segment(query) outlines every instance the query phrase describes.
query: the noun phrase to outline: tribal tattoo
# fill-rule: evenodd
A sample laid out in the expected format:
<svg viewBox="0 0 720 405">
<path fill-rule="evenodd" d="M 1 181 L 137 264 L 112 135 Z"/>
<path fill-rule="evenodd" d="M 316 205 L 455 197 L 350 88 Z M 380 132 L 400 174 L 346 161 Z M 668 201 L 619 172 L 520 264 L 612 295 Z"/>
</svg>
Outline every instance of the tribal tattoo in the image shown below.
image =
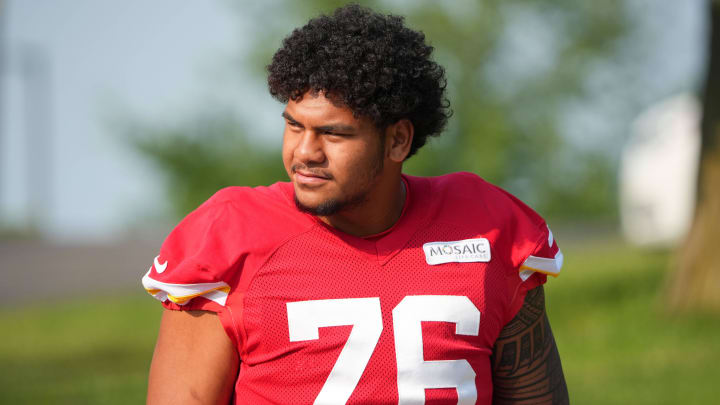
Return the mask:
<svg viewBox="0 0 720 405">
<path fill-rule="evenodd" d="M 523 306 L 515 317 L 504 327 L 496 341 L 492 356 L 493 378 L 493 405 L 513 404 L 537 404 L 560 405 L 569 404 L 568 393 L 556 344 L 545 311 L 545 299 L 543 287 L 539 286 L 527 293 Z"/>
</svg>

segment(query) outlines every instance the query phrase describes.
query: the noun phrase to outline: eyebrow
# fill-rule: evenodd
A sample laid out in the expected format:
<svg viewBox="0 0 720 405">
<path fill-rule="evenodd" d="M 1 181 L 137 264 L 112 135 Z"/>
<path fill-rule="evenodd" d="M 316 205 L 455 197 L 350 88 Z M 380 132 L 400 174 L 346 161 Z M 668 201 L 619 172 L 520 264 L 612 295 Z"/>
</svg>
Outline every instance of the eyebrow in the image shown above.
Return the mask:
<svg viewBox="0 0 720 405">
<path fill-rule="evenodd" d="M 356 128 L 353 126 L 342 124 L 327 124 L 329 125 L 324 125 L 313 127 L 314 130 L 324 132 L 333 132 L 337 131 L 342 132 L 355 132 Z M 299 126 L 304 127 L 300 122 L 293 118 L 290 114 L 283 110 L 282 117 L 290 122 Z"/>
</svg>

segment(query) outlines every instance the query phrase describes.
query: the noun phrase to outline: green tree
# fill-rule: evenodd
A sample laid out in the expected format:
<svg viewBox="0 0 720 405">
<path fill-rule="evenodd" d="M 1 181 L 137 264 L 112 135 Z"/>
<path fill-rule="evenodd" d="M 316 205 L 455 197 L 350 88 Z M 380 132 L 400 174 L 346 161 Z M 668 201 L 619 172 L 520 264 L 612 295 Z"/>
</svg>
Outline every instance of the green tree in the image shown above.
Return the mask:
<svg viewBox="0 0 720 405">
<path fill-rule="evenodd" d="M 606 215 L 615 208 L 613 163 L 603 153 L 585 152 L 568 145 L 560 134 L 560 119 L 565 108 L 585 96 L 584 80 L 594 64 L 610 58 L 627 25 L 622 0 L 609 0 L 601 2 L 578 2 L 570 0 L 502 0 L 438 2 L 416 1 L 360 1 L 380 11 L 405 15 L 410 26 L 423 31 L 436 50 L 436 59 L 447 68 L 449 97 L 455 114 L 445 135 L 433 141 L 407 162 L 406 172 L 420 175 L 436 175 L 459 170 L 472 171 L 508 189 L 540 210 L 543 214 L 569 217 Z M 159 164 L 172 184 L 177 212 L 182 214 L 197 205 L 220 185 L 255 185 L 283 179 L 278 150 L 269 150 L 251 139 L 236 121 L 221 118 L 222 125 L 206 125 L 210 120 L 201 116 L 195 124 L 167 129 L 155 128 L 136 138 L 139 150 Z M 264 69 L 282 37 L 314 15 L 331 12 L 346 1 L 318 0 L 298 2 L 275 0 L 258 4 L 236 3 L 237 13 L 256 16 L 245 20 L 256 21 L 257 46 L 246 59 L 253 65 L 259 80 L 264 80 Z"/>
<path fill-rule="evenodd" d="M 151 159 L 165 176 L 173 212 L 176 217 L 182 217 L 195 208 L 220 188 L 236 185 L 253 186 L 270 184 L 281 178 L 285 173 L 281 160 L 275 151 L 254 145 L 248 137 L 248 131 L 228 112 L 205 112 L 191 118 L 186 122 L 181 122 L 171 128 L 164 126 L 139 125 L 125 129 L 137 150 Z"/>
</svg>

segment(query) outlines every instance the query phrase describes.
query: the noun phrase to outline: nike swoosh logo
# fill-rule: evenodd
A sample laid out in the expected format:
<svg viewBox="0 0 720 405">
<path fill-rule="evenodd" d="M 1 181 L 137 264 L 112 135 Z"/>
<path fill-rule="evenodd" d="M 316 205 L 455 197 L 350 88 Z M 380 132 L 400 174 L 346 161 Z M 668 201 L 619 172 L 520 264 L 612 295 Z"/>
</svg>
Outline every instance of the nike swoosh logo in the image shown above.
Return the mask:
<svg viewBox="0 0 720 405">
<path fill-rule="evenodd" d="M 166 263 L 160 264 L 158 260 L 160 256 L 156 256 L 154 260 L 154 266 L 158 274 L 162 273 L 166 270 L 167 266 L 167 261 L 164 262 Z"/>
</svg>

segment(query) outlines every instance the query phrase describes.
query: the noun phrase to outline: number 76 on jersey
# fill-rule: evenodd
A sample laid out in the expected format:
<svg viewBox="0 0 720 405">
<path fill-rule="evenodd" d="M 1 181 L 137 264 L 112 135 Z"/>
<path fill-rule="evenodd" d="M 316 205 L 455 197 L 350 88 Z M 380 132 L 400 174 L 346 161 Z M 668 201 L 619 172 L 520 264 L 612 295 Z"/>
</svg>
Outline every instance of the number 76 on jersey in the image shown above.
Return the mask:
<svg viewBox="0 0 720 405">
<path fill-rule="evenodd" d="M 475 404 L 477 397 L 474 371 L 466 359 L 424 361 L 421 321 L 447 322 L 455 324 L 455 333 L 461 335 L 478 336 L 481 313 L 468 297 L 444 295 L 418 295 L 405 297 L 392 311 L 393 331 L 396 354 L 399 405 L 423 404 L 425 400 L 425 389 L 440 388 L 456 388 L 459 405 Z M 374 297 L 301 301 L 287 303 L 287 311 L 290 341 L 295 342 L 319 339 L 319 327 L 353 326 L 348 338 L 314 403 L 318 405 L 342 404 L 346 403 L 359 381 L 379 340 L 383 327 L 380 299 Z"/>
</svg>

